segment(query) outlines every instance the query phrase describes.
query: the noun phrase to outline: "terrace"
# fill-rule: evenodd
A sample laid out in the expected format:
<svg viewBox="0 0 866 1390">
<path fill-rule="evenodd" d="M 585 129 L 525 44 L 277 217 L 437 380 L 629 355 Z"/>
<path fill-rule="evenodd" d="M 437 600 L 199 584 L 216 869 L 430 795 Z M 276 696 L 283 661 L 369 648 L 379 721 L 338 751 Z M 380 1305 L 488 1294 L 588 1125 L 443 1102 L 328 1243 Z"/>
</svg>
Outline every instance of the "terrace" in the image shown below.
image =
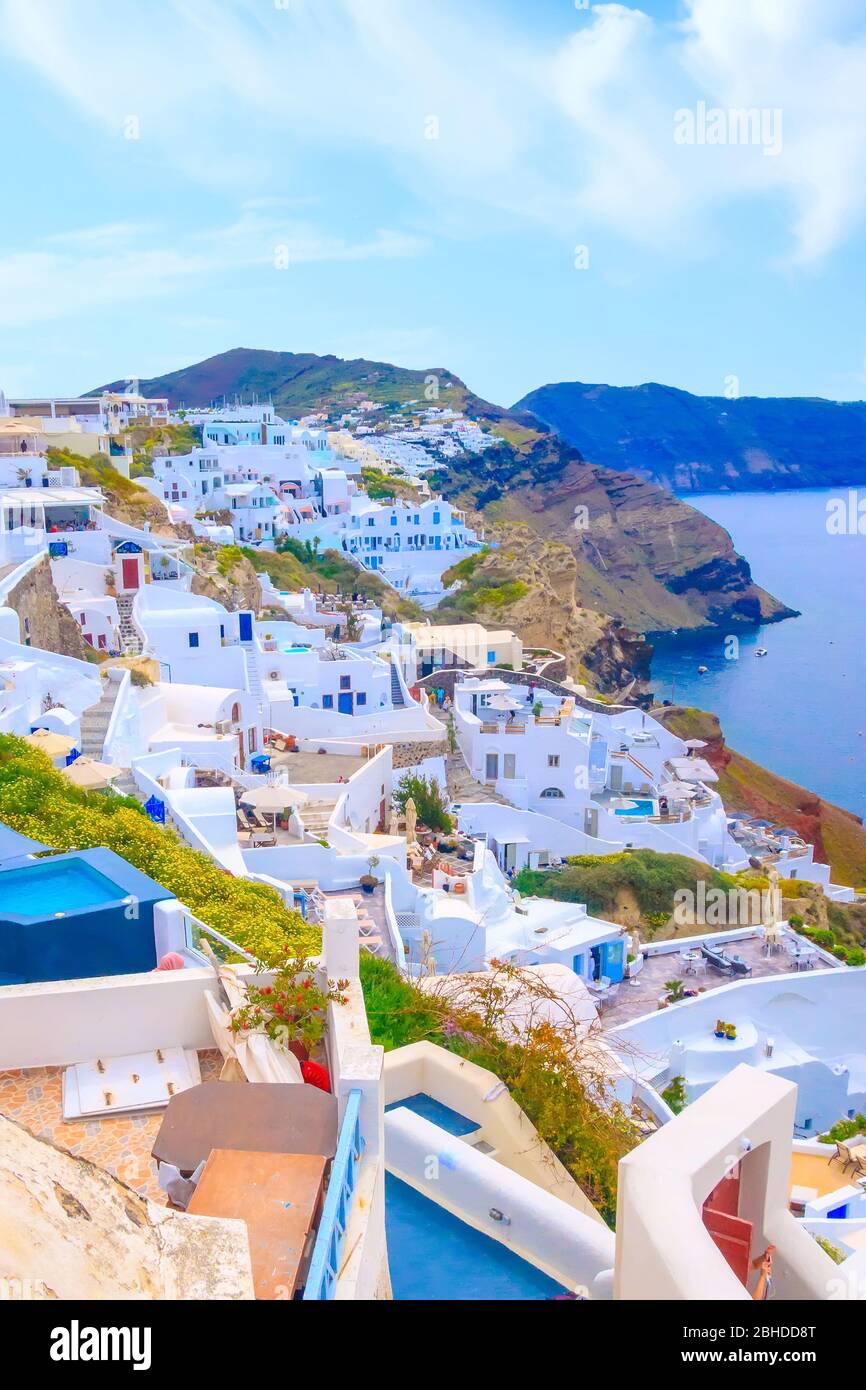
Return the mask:
<svg viewBox="0 0 866 1390">
<path fill-rule="evenodd" d="M 681 938 L 679 952 L 646 955 L 640 972 L 631 980 L 623 981 L 615 997 L 603 1005 L 601 1020 L 606 1029 L 615 1028 L 658 1009 L 659 1000 L 667 994 L 665 987 L 669 980 L 681 980 L 686 988 L 706 993 L 730 984 L 732 978 L 708 966 L 697 974 L 687 970 L 680 953 L 689 951 L 692 944 L 688 938 Z M 736 940 L 732 949 L 751 967 L 751 978 L 791 973 L 793 960 L 782 950 L 767 955 L 762 935 Z"/>
<path fill-rule="evenodd" d="M 92 1256 L 101 1233 L 90 1223 L 94 1189 L 121 1205 L 143 1239 L 163 1218 L 134 1203 L 131 1192 L 110 1189 L 107 1173 L 174 1219 L 174 1244 L 192 1260 L 204 1227 L 183 1214 L 244 1220 L 250 1244 L 231 1253 L 231 1276 L 246 1298 L 373 1298 L 386 1269 L 383 1216 L 374 1195 L 381 1186 L 381 1054 L 371 1049 L 358 973 L 358 941 L 341 930 L 347 914 L 325 908 L 325 958 L 311 965 L 311 978 L 324 986 L 325 976 L 346 980 L 345 997 L 326 1004 L 325 1038 L 310 1045 L 320 1070 L 310 1077 L 288 1051 L 256 1031 L 237 1039 L 227 1028 L 233 1010 L 244 1005 L 251 967 L 205 967 L 0 987 L 0 1128 L 12 1120 L 0 1146 L 0 1249 L 22 1250 L 21 1278 L 38 1276 L 30 1262 L 52 1270 L 52 1290 L 61 1298 L 86 1297 L 95 1276 Z M 45 1211 L 40 1174 L 58 1169 L 68 1223 Z M 87 1268 L 66 1255 L 81 1247 L 90 1252 Z M 20 1202 L 8 1200 L 23 1180 L 25 1188 Z M 66 1155 L 84 1162 L 74 1168 Z"/>
<path fill-rule="evenodd" d="M 0 1113 L 24 1127 L 33 1135 L 101 1167 L 140 1194 L 160 1204 L 166 1204 L 166 1195 L 159 1187 L 156 1165 L 151 1156 L 151 1150 L 162 1121 L 163 1111 L 108 1116 L 71 1121 L 63 1119 L 63 1066 L 48 1066 L 0 1071 Z M 202 1083 L 217 1080 L 223 1059 L 218 1051 L 203 1049 L 197 1053 Z"/>
</svg>

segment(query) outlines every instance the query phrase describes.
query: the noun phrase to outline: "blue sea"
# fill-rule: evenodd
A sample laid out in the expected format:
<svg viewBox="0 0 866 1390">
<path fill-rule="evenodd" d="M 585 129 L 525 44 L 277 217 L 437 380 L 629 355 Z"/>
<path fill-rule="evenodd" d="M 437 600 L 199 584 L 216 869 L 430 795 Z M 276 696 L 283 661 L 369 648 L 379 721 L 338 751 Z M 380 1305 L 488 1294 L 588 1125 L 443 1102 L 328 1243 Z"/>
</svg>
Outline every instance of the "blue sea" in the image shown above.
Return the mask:
<svg viewBox="0 0 866 1390">
<path fill-rule="evenodd" d="M 719 717 L 729 747 L 866 818 L 866 535 L 828 533 L 828 501 L 847 497 L 847 490 L 837 489 L 769 493 L 700 495 L 686 499 L 730 532 L 737 550 L 749 560 L 755 580 L 802 616 L 739 635 L 739 657 L 727 659 L 724 635 L 659 640 L 653 660 L 652 681 L 658 697 L 714 711 Z M 761 645 L 769 651 L 763 659 L 754 654 Z M 697 673 L 699 664 L 710 668 L 705 676 Z"/>
</svg>

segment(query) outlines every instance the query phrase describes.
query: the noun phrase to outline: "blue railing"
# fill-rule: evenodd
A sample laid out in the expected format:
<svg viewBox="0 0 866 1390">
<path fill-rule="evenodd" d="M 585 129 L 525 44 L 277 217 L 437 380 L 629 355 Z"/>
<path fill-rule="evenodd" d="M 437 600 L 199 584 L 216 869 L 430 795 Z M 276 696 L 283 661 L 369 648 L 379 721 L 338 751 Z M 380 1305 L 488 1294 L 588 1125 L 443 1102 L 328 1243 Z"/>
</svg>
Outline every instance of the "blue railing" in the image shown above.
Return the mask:
<svg viewBox="0 0 866 1390">
<path fill-rule="evenodd" d="M 304 1293 L 304 1300 L 331 1300 L 334 1296 L 341 1253 L 355 1186 L 357 1166 L 364 1148 L 360 1125 L 361 1090 L 353 1089 L 349 1095 L 342 1123 Z"/>
</svg>

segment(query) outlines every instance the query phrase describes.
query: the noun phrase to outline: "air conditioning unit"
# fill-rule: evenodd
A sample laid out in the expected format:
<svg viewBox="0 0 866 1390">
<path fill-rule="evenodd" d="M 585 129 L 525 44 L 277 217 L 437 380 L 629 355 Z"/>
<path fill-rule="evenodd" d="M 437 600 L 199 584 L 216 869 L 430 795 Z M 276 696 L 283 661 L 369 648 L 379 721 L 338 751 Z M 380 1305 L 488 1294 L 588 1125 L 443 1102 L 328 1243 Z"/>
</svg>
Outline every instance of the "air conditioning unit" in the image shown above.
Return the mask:
<svg viewBox="0 0 866 1390">
<path fill-rule="evenodd" d="M 269 672 L 268 679 L 275 681 L 278 681 L 280 678 L 280 673 L 277 669 L 273 671 Z"/>
<path fill-rule="evenodd" d="M 232 730 L 232 724 L 231 720 L 222 720 L 215 723 L 215 732 L 219 735 L 231 734 Z"/>
</svg>

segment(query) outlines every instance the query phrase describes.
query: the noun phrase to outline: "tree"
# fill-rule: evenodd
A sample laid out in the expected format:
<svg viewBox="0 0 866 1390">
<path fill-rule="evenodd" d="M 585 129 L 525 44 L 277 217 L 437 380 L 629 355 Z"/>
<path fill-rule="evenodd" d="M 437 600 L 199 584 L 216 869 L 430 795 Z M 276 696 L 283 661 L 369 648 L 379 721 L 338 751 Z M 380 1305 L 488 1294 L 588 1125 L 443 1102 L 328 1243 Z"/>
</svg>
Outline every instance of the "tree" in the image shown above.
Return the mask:
<svg viewBox="0 0 866 1390">
<path fill-rule="evenodd" d="M 407 802 L 411 799 L 415 805 L 419 822 L 431 829 L 448 833 L 452 827 L 452 819 L 446 810 L 442 791 L 436 778 L 407 773 L 401 779 L 393 793 L 393 801 L 401 812 L 405 812 Z"/>
</svg>

